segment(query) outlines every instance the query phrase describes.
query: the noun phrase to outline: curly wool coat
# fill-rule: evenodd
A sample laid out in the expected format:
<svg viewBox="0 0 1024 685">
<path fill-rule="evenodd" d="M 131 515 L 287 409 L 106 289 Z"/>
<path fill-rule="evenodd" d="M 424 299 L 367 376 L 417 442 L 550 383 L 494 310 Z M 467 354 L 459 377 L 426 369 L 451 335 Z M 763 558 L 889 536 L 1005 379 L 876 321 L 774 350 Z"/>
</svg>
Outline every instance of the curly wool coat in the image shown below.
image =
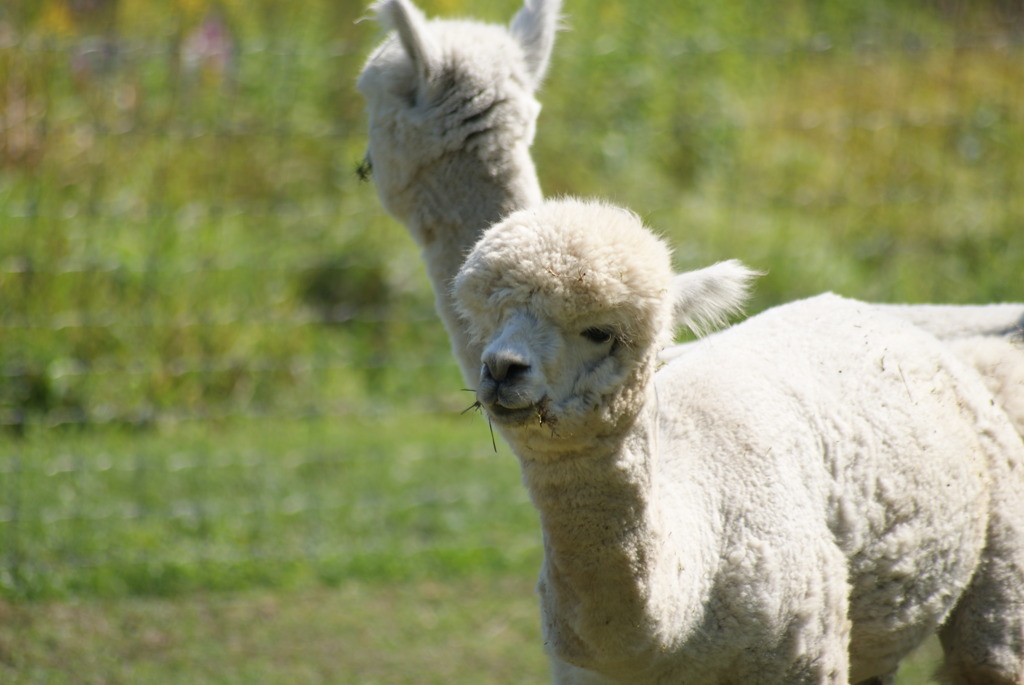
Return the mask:
<svg viewBox="0 0 1024 685">
<path fill-rule="evenodd" d="M 566 199 L 515 213 L 483 235 L 455 280 L 455 301 L 473 339 L 483 348 L 478 398 L 520 459 L 525 483 L 540 514 L 546 554 L 539 584 L 546 642 L 558 683 L 848 683 L 886 675 L 928 635 L 940 630 L 953 682 L 1015 683 L 1024 680 L 1024 444 L 979 377 L 930 334 L 869 305 L 828 294 L 778 307 L 691 345 L 672 362 L 658 369 L 657 348 L 671 338 L 675 317 L 707 316 L 736 307 L 752 274 L 733 264 L 673 277 L 667 250 L 629 211 Z"/>
</svg>

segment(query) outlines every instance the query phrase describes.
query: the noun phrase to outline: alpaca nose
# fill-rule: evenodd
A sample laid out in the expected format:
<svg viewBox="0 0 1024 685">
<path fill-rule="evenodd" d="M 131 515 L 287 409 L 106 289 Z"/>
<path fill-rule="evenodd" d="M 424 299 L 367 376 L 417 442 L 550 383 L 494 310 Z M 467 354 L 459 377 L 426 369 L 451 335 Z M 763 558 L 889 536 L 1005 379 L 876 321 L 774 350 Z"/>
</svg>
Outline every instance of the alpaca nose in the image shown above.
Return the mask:
<svg viewBox="0 0 1024 685">
<path fill-rule="evenodd" d="M 529 363 L 519 355 L 507 352 L 499 352 L 485 355 L 482 372 L 484 376 L 497 382 L 513 382 L 526 374 L 530 369 Z"/>
</svg>

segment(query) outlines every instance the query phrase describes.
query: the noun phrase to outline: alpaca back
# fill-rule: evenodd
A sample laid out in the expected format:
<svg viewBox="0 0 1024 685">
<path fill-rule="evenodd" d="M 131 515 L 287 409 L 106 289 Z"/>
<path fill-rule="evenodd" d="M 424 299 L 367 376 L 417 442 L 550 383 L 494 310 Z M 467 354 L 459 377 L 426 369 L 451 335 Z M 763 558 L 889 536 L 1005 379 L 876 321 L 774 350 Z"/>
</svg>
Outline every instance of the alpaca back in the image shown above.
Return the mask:
<svg viewBox="0 0 1024 685">
<path fill-rule="evenodd" d="M 979 371 L 986 385 L 995 398 L 997 403 L 1004 409 L 1024 439 L 1024 339 L 990 336 L 977 336 L 954 340 L 949 343 L 954 351 Z"/>
</svg>

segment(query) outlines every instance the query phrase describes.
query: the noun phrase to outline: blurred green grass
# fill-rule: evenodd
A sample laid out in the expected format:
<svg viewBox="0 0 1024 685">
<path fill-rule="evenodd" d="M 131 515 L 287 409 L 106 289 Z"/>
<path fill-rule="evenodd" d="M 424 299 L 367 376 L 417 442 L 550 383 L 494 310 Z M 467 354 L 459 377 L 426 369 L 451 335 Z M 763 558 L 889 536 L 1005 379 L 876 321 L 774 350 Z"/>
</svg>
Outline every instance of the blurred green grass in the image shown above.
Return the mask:
<svg viewBox="0 0 1024 685">
<path fill-rule="evenodd" d="M 263 685 L 357 683 L 361 685 L 425 685 L 472 682 L 515 685 L 545 682 L 547 669 L 541 649 L 531 580 L 519 577 L 494 579 L 485 577 L 457 583 L 428 581 L 405 585 L 348 582 L 334 590 L 189 596 L 167 600 L 88 600 L 72 603 L 0 607 L 0 678 L 10 685 L 82 685 L 99 682 L 139 685 L 191 685 L 195 683 Z"/>
<path fill-rule="evenodd" d="M 336 589 L 187 596 L 170 599 L 89 600 L 32 606 L 0 604 L 0 676 L 11 685 L 83 685 L 100 682 L 139 685 L 233 685 L 350 684 L 369 685 L 447 685 L 451 683 L 485 683 L 496 685 L 549 682 L 547 663 L 543 656 L 532 580 L 518 576 L 484 577 L 454 583 L 434 580 L 405 584 L 347 582 Z M 902 665 L 897 682 L 901 685 L 926 685 L 937 652 L 937 641 L 930 641 Z"/>
<path fill-rule="evenodd" d="M 378 32 L 371 24 L 353 22 L 364 10 L 356 3 L 310 3 L 301 10 L 268 0 L 245 12 L 237 3 L 182 2 L 171 6 L 124 3 L 106 33 L 83 42 L 89 22 L 58 17 L 64 0 L 50 0 L 9 25 L 0 53 L 3 172 L 0 176 L 0 319 L 6 343 L 0 350 L 0 421 L 6 424 L 140 422 L 167 411 L 203 416 L 281 409 L 293 412 L 435 396 L 459 385 L 415 249 L 354 173 L 365 143 L 365 122 L 353 79 Z M 1021 299 L 1024 201 L 1021 196 L 1024 101 L 1019 35 L 996 5 L 916 2 L 790 2 L 776 7 L 740 0 L 708 7 L 693 3 L 603 4 L 594 12 L 566 6 L 568 17 L 545 88 L 535 156 L 546 193 L 600 195 L 634 208 L 675 243 L 680 268 L 736 256 L 766 271 L 752 310 L 829 289 L 866 300 L 968 302 Z M 226 17 L 225 63 L 186 50 L 215 7 Z M 480 9 L 458 2 L 425 3 L 428 10 L 505 20 L 517 6 L 510 0 Z"/>
<path fill-rule="evenodd" d="M 234 420 L 211 425 L 191 423 L 139 433 L 110 428 L 85 432 L 32 434 L 5 454 L 3 477 L 4 520 L 0 521 L 0 591 L 12 597 L 34 599 L 75 596 L 174 595 L 192 591 L 336 584 L 345 580 L 402 581 L 512 572 L 529 578 L 540 565 L 536 517 L 518 480 L 517 464 L 504 448 L 496 455 L 486 423 L 476 416 L 405 413 L 347 421 L 303 420 Z"/>
<path fill-rule="evenodd" d="M 197 673 L 210 682 L 435 682 L 519 682 L 543 677 L 536 620 L 488 646 L 491 615 L 536 616 L 528 587 L 539 563 L 539 530 L 507 448 L 493 455 L 485 421 L 458 413 L 468 404 L 415 249 L 354 172 L 365 147 L 365 121 L 354 78 L 379 33 L 356 1 L 128 0 L 87 3 L 22 0 L 0 6 L 0 597 L 0 674 L 17 682 L 192 682 Z M 1024 299 L 1024 105 L 1021 15 L 1009 2 L 942 0 L 658 2 L 569 2 L 548 79 L 534 152 L 545 193 L 599 195 L 631 207 L 673 242 L 680 269 L 736 256 L 765 271 L 752 311 L 828 289 L 866 300 L 964 302 Z M 427 13 L 506 21 L 518 2 L 423 1 Z M 355 646 L 347 657 L 308 653 L 284 638 L 306 615 L 313 635 L 341 634 Z M 197 31 L 219 16 L 226 22 L 224 53 L 195 52 Z M 935 655 L 929 652 L 902 675 L 902 683 L 922 683 Z M 203 645 L 240 639 L 226 669 Z M 251 628 L 267 603 L 280 608 L 263 638 Z M 460 666 L 443 649 L 470 650 L 468 642 L 486 644 Z M 332 624 L 330 609 L 356 617 L 346 629 Z M 246 590 L 236 601 L 204 593 Z M 250 670 L 244 665 L 266 649 L 271 655 Z M 418 656 L 397 664 L 400 648 Z"/>
</svg>

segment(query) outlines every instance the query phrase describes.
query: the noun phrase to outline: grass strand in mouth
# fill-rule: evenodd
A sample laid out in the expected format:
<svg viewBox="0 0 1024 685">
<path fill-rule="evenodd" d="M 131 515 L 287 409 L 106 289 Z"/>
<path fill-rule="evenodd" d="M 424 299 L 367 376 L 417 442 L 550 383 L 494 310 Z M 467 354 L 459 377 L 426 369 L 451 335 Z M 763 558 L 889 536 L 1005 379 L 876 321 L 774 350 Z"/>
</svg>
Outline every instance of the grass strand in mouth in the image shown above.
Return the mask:
<svg viewBox="0 0 1024 685">
<path fill-rule="evenodd" d="M 460 412 L 461 416 L 473 410 L 480 411 L 483 409 L 483 405 L 478 401 L 476 401 L 465 409 Z M 496 440 L 494 435 L 493 426 L 489 415 L 487 415 L 488 426 L 490 434 L 493 449 L 495 453 L 497 453 Z M 476 392 L 474 389 L 462 389 L 467 392 Z"/>
</svg>

